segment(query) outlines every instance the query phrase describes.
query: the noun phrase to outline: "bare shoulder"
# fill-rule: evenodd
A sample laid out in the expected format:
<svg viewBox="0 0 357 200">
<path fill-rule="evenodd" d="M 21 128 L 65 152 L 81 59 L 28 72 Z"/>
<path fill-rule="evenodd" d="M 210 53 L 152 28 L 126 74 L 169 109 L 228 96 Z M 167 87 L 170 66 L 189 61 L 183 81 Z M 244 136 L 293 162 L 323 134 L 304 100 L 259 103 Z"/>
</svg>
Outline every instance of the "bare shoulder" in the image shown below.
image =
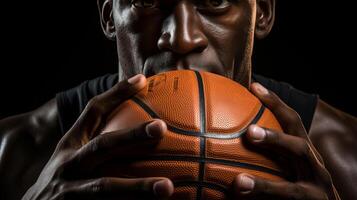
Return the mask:
<svg viewBox="0 0 357 200">
<path fill-rule="evenodd" d="M 4 139 L 4 138 L 11 137 L 15 135 L 32 137 L 36 143 L 40 144 L 46 140 L 46 137 L 53 136 L 59 133 L 58 114 L 58 110 L 56 101 L 57 100 L 53 99 L 36 109 L 32 111 L 21 114 L 8 117 L 0 120 L 0 137 Z"/>
<path fill-rule="evenodd" d="M 0 195 L 6 199 L 18 199 L 37 178 L 43 167 L 51 155 L 60 137 L 61 139 L 58 121 L 58 113 L 56 100 L 52 99 L 44 105 L 33 111 L 13 116 L 0 120 L 0 172 L 1 182 Z"/>
<path fill-rule="evenodd" d="M 29 118 L 29 125 L 37 131 L 33 133 L 33 137 L 40 143 L 50 139 L 54 137 L 56 138 L 61 135 L 60 134 L 60 130 L 58 116 L 58 109 L 57 104 L 55 99 L 53 99 L 48 102 L 32 112 Z"/>
<path fill-rule="evenodd" d="M 357 195 L 354 191 L 353 187 L 357 184 L 357 147 L 356 149 L 357 141 L 357 118 L 335 108 L 323 101 L 319 100 L 314 116 L 309 134 L 310 138 L 324 159 L 327 168 L 331 174 L 337 189 L 340 191 L 342 199 L 357 199 Z"/>
</svg>

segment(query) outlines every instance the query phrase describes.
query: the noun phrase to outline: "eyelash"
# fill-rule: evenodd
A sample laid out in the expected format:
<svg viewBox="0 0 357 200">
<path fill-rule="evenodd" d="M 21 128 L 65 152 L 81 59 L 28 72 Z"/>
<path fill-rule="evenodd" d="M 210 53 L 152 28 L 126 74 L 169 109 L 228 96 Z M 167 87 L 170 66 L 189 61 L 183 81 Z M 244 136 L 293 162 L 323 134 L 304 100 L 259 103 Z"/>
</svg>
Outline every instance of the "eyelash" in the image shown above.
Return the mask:
<svg viewBox="0 0 357 200">
<path fill-rule="evenodd" d="M 226 5 L 222 7 L 220 7 L 221 3 L 218 7 L 213 7 L 207 4 L 210 4 L 206 1 L 211 1 L 209 0 L 195 0 L 196 7 L 198 11 L 203 13 L 204 14 L 210 14 L 215 15 L 223 13 L 229 9 L 232 3 L 232 2 L 236 2 L 239 0 L 221 0 L 223 5 Z M 130 4 L 137 9 L 139 9 L 145 11 L 157 9 L 165 10 L 165 6 L 161 5 L 161 1 L 159 0 L 130 0 Z M 146 5 L 143 5 L 148 2 L 148 1 L 150 2 Z M 151 4 L 151 6 L 149 5 L 148 4 Z"/>
</svg>

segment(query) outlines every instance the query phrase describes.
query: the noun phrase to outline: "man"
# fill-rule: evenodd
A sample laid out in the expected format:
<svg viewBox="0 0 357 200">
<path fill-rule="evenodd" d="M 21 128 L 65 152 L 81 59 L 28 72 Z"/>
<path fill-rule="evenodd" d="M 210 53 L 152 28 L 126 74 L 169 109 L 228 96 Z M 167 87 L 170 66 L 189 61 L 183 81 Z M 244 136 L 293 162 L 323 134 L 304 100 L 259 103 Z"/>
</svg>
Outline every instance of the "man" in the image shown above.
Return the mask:
<svg viewBox="0 0 357 200">
<path fill-rule="evenodd" d="M 339 195 L 345 199 L 356 199 L 353 188 L 357 180 L 357 169 L 352 167 L 357 163 L 357 153 L 351 147 L 357 140 L 357 119 L 330 106 L 316 97 L 303 94 L 287 86 L 276 83 L 271 84 L 278 96 L 257 83 L 252 83 L 252 79 L 268 86 L 268 80 L 258 76 L 252 77 L 251 70 L 251 58 L 254 38 L 264 38 L 269 34 L 274 22 L 274 14 L 275 0 L 200 0 L 196 1 L 184 0 L 97 0 L 104 34 L 110 39 L 116 41 L 119 61 L 118 84 L 114 85 L 116 79 L 111 76 L 102 78 L 86 83 L 80 87 L 60 94 L 54 99 L 32 112 L 7 118 L 0 122 L 1 143 L 0 160 L 1 191 L 7 199 L 75 199 L 150 198 L 164 198 L 172 195 L 174 188 L 173 183 L 165 177 L 156 177 L 133 179 L 127 179 L 120 177 L 90 177 L 92 169 L 114 155 L 106 153 L 125 147 L 129 148 L 131 144 L 141 145 L 145 142 L 155 142 L 161 138 L 166 129 L 166 124 L 159 119 L 129 130 L 119 130 L 112 133 L 98 136 L 100 127 L 108 113 L 115 107 L 145 86 L 146 82 L 145 77 L 169 70 L 182 69 L 189 69 L 210 71 L 231 78 L 248 88 L 269 108 L 273 111 L 282 125 L 285 133 L 281 134 L 256 126 L 249 127 L 245 139 L 260 148 L 265 148 L 279 155 L 286 156 L 299 168 L 293 171 L 297 176 L 295 181 L 274 183 L 248 174 L 238 174 L 232 184 L 233 196 L 261 199 L 339 199 Z M 287 99 L 290 94 L 300 101 L 284 102 L 280 99 Z M 300 115 L 288 106 L 293 106 Z"/>
</svg>

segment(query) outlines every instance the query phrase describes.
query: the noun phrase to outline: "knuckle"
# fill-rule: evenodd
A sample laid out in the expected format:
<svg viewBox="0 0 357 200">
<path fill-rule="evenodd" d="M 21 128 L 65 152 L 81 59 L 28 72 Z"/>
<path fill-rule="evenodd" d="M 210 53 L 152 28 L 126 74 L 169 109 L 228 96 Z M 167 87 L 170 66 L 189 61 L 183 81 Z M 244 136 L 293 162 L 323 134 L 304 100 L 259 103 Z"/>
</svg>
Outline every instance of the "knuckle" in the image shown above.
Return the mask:
<svg viewBox="0 0 357 200">
<path fill-rule="evenodd" d="M 141 192 L 153 192 L 153 190 L 151 189 L 153 185 L 153 181 L 149 179 L 145 179 L 141 180 L 137 180 L 132 184 L 131 185 L 131 190 Z"/>
<path fill-rule="evenodd" d="M 279 101 L 278 102 L 279 98 L 274 91 L 270 90 L 269 90 L 268 94 L 266 96 L 270 101 L 269 103 L 274 107 L 278 105 Z"/>
<path fill-rule="evenodd" d="M 89 151 L 92 153 L 97 153 L 102 152 L 106 149 L 104 148 L 109 145 L 110 141 L 108 138 L 103 135 L 98 135 L 100 136 L 95 137 L 91 142 L 89 146 Z"/>
<path fill-rule="evenodd" d="M 148 186 L 152 185 L 152 181 L 146 179 L 144 180 L 140 180 L 136 182 L 133 186 L 134 191 L 141 191 L 150 192 L 149 188 L 151 188 Z"/>
<path fill-rule="evenodd" d="M 304 139 L 300 139 L 297 141 L 299 141 L 297 146 L 298 148 L 297 147 L 297 152 L 296 152 L 298 157 L 304 160 L 309 160 L 310 158 L 310 150 L 308 141 Z"/>
<path fill-rule="evenodd" d="M 288 110 L 287 108 L 287 113 L 289 118 L 291 122 L 297 122 L 301 121 L 301 117 L 300 116 L 296 111 L 291 108 L 289 108 Z"/>
<path fill-rule="evenodd" d="M 299 114 L 294 110 L 290 108 L 287 109 L 286 108 L 284 112 L 287 114 L 285 114 L 285 118 L 284 123 L 292 125 L 293 124 L 297 124 L 301 122 L 301 118 Z"/>
<path fill-rule="evenodd" d="M 147 135 L 146 132 L 145 127 L 146 129 L 146 124 L 143 124 L 129 131 L 132 132 L 129 135 L 129 139 L 145 139 Z"/>
<path fill-rule="evenodd" d="M 120 82 L 119 82 L 112 87 L 113 91 L 117 94 L 119 94 L 119 96 L 123 96 L 125 93 L 126 92 L 130 90 L 131 88 L 130 86 L 132 85 L 128 84 L 127 80 L 125 80 Z"/>
<path fill-rule="evenodd" d="M 61 181 L 57 179 L 53 181 L 50 184 L 50 189 L 53 194 L 56 194 L 61 195 L 65 193 L 66 185 Z"/>
<path fill-rule="evenodd" d="M 254 187 L 254 191 L 252 192 L 256 195 L 274 195 L 275 192 L 274 191 L 272 188 L 271 183 L 267 182 L 268 181 L 256 179 L 255 181 L 256 183 L 256 187 Z"/>
<path fill-rule="evenodd" d="M 264 193 L 268 190 L 268 186 L 265 180 L 261 179 L 254 179 L 254 185 L 253 192 L 256 196 L 256 194 Z"/>
<path fill-rule="evenodd" d="M 266 135 L 266 142 L 273 144 L 280 144 L 282 142 L 281 139 L 280 135 L 273 131 L 268 129 L 265 129 Z"/>
<path fill-rule="evenodd" d="M 268 194 L 271 193 L 270 190 L 269 184 L 265 181 L 259 181 L 260 183 L 260 187 L 261 185 L 260 190 L 260 191 Z"/>
<path fill-rule="evenodd" d="M 106 191 L 109 181 L 107 178 L 101 178 L 95 181 L 91 184 L 89 189 L 94 193 L 102 193 Z"/>
<path fill-rule="evenodd" d="M 77 157 L 79 158 L 77 159 L 81 159 L 81 158 L 86 156 L 87 155 L 95 154 L 99 153 L 104 150 L 103 147 L 103 146 L 105 143 L 105 138 L 101 137 L 102 136 L 97 136 L 88 143 L 83 149 Z"/>
<path fill-rule="evenodd" d="M 277 100 L 273 98 L 272 100 L 271 98 L 270 105 L 270 109 L 275 113 L 279 112 L 279 110 L 281 110 L 283 108 L 280 102 Z"/>
<path fill-rule="evenodd" d="M 88 151 L 92 153 L 94 152 L 98 152 L 99 151 L 101 147 L 99 146 L 101 146 L 99 138 L 94 138 L 90 143 L 89 148 L 88 146 Z"/>
<path fill-rule="evenodd" d="M 100 101 L 98 96 L 96 96 L 92 98 L 88 103 L 86 107 L 86 109 L 89 113 L 98 114 L 102 113 L 102 106 L 103 108 L 101 101 Z"/>
</svg>

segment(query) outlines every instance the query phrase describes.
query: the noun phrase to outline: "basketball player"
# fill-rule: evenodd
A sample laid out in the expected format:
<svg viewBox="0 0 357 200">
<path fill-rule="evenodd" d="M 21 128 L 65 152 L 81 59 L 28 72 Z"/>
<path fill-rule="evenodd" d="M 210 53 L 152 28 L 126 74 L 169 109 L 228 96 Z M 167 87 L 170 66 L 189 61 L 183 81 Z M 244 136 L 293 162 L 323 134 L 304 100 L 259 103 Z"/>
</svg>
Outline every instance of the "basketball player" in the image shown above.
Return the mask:
<svg viewBox="0 0 357 200">
<path fill-rule="evenodd" d="M 279 83 L 251 73 L 251 60 L 254 37 L 260 39 L 268 35 L 274 23 L 274 14 L 275 0 L 98 0 L 100 19 L 104 33 L 108 38 L 116 42 L 119 61 L 119 71 L 117 76 L 106 76 L 85 83 L 71 90 L 60 93 L 53 99 L 41 107 L 31 112 L 7 118 L 0 122 L 1 145 L 0 154 L 1 199 L 153 199 L 169 197 L 173 193 L 174 187 L 171 181 L 164 177 L 130 179 L 114 177 L 91 177 L 92 170 L 113 155 L 114 150 L 159 140 L 167 128 L 163 121 L 155 120 L 130 130 L 119 130 L 112 133 L 98 136 L 98 130 L 107 114 L 115 107 L 145 86 L 146 82 L 145 77 L 169 70 L 182 69 L 204 70 L 223 75 L 240 83 L 251 90 L 276 116 L 283 127 L 285 134 L 280 134 L 254 125 L 250 127 L 244 139 L 279 156 L 287 156 L 296 168 L 290 169 L 297 175 L 295 181 L 275 183 L 257 178 L 249 174 L 237 174 L 232 184 L 232 193 L 234 197 L 244 197 L 256 199 L 340 199 L 357 199 L 354 188 L 357 183 L 357 153 L 354 147 L 357 141 L 357 119 L 330 106 L 316 96 L 303 93 L 285 84 Z"/>
</svg>

